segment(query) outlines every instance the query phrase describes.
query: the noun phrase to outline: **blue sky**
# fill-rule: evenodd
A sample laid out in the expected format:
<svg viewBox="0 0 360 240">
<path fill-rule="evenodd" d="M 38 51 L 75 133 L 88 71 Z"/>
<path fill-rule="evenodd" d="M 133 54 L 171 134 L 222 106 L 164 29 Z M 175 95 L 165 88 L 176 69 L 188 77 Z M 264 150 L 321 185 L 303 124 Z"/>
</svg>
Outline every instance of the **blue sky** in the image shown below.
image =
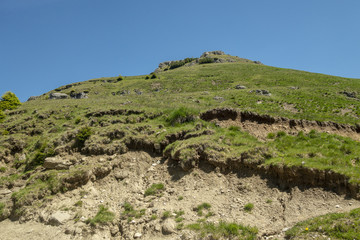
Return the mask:
<svg viewBox="0 0 360 240">
<path fill-rule="evenodd" d="M 232 55 L 260 61 L 267 65 L 296 69 L 354 78 L 360 78 L 360 13 L 360 0 L 304 0 L 300 1 L 278 0 L 259 0 L 255 1 L 235 0 L 185 0 L 179 1 L 151 0 L 0 0 L 0 95 L 11 90 L 24 102 L 29 96 L 39 95 L 62 85 L 94 78 L 122 75 L 126 76 L 147 74 L 153 71 L 160 62 L 199 56 L 205 51 L 222 50 Z"/>
</svg>

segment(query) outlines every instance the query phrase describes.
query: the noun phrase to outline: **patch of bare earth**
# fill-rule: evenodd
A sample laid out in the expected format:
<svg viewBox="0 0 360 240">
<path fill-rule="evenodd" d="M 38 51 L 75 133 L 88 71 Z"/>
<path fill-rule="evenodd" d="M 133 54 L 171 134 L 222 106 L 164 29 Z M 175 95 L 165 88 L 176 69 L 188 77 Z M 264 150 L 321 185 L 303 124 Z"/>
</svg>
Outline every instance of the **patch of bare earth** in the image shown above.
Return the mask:
<svg viewBox="0 0 360 240">
<path fill-rule="evenodd" d="M 300 221 L 316 216 L 332 212 L 341 212 L 360 207 L 360 201 L 349 199 L 331 192 L 318 188 L 308 188 L 304 186 L 283 189 L 270 179 L 265 179 L 253 172 L 247 171 L 222 172 L 218 169 L 204 162 L 190 172 L 185 172 L 179 167 L 178 163 L 151 156 L 144 152 L 129 152 L 108 161 L 117 162 L 109 175 L 101 179 L 93 179 L 80 188 L 63 194 L 57 194 L 47 203 L 45 207 L 36 209 L 32 214 L 31 220 L 21 224 L 7 220 L 0 223 L 1 234 L 0 239 L 130 239 L 197 239 L 196 234 L 186 229 L 176 230 L 175 211 L 184 211 L 183 220 L 184 225 L 194 223 L 199 219 L 204 218 L 208 211 L 204 211 L 203 216 L 199 216 L 197 212 L 192 209 L 205 202 L 211 205 L 210 211 L 215 215 L 208 217 L 206 221 L 215 222 L 222 220 L 230 222 L 235 222 L 258 227 L 260 239 L 278 238 L 283 239 L 285 230 Z M 86 219 L 94 217 L 100 204 L 108 206 L 110 210 L 117 215 L 112 223 L 93 227 L 85 223 Z M 123 205 L 126 202 L 130 203 L 136 210 L 145 209 L 145 214 L 138 218 L 130 219 L 123 214 L 124 210 Z M 67 213 L 70 217 L 58 226 L 52 226 L 48 225 L 53 214 L 60 211 Z M 156 196 L 144 196 L 145 190 L 155 183 L 163 183 L 166 189 Z M 250 212 L 244 211 L 244 205 L 251 203 L 255 206 Z M 170 211 L 170 220 L 165 221 L 162 217 L 166 211 Z M 164 231 L 164 224 L 171 222 L 169 232 Z M 98 156 L 91 159 L 95 161 L 101 161 L 102 157 Z M 82 206 L 75 206 L 78 201 L 82 201 Z M 156 219 L 151 218 L 156 215 Z"/>
</svg>

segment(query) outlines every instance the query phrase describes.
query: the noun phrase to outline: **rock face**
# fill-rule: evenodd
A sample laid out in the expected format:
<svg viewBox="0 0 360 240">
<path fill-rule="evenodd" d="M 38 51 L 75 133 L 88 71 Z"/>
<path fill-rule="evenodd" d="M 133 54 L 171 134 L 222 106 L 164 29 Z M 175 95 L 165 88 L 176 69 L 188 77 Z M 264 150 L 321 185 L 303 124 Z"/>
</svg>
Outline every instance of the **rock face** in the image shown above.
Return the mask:
<svg viewBox="0 0 360 240">
<path fill-rule="evenodd" d="M 49 157 L 44 160 L 44 162 L 43 167 L 47 169 L 54 169 L 58 170 L 69 169 L 69 168 L 72 164 L 72 163 L 59 157 Z"/>
<path fill-rule="evenodd" d="M 48 219 L 48 224 L 55 226 L 58 226 L 63 224 L 68 221 L 71 217 L 67 212 L 58 211 L 56 212 L 50 216 L 49 221 Z"/>
<path fill-rule="evenodd" d="M 66 94 L 64 93 L 50 93 L 49 95 L 49 99 L 66 99 L 70 97 Z"/>
</svg>

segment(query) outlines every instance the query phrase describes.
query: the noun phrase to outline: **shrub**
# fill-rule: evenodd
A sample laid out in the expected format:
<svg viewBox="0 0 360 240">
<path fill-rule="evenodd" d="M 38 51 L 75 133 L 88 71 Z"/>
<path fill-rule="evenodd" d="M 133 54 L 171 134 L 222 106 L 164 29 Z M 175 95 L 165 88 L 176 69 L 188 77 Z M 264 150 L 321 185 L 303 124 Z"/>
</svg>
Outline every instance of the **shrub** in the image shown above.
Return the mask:
<svg viewBox="0 0 360 240">
<path fill-rule="evenodd" d="M 199 60 L 199 64 L 203 64 L 214 63 L 215 61 L 215 59 L 206 57 L 204 58 L 200 58 Z"/>
<path fill-rule="evenodd" d="M 150 79 L 150 76 L 148 75 L 146 75 L 145 79 Z"/>
<path fill-rule="evenodd" d="M 5 117 L 5 115 L 1 109 L 0 110 L 0 122 L 2 122 Z"/>
<path fill-rule="evenodd" d="M 4 173 L 5 171 L 6 173 L 6 168 L 4 167 L 0 167 L 0 172 Z"/>
<path fill-rule="evenodd" d="M 248 203 L 244 206 L 244 210 L 247 212 L 251 212 L 254 207 L 254 204 L 250 203 Z"/>
<path fill-rule="evenodd" d="M 94 226 L 98 223 L 104 224 L 105 223 L 110 222 L 114 219 L 115 215 L 113 212 L 108 211 L 108 208 L 103 205 L 100 205 L 99 208 L 99 210 L 94 218 L 90 219 L 89 218 L 86 222 L 93 226 Z"/>
<path fill-rule="evenodd" d="M 120 74 L 116 79 L 118 81 L 120 81 L 124 79 Z"/>
<path fill-rule="evenodd" d="M 158 78 L 156 74 L 152 73 L 154 74 L 151 74 L 151 77 L 149 78 L 154 79 Z"/>
<path fill-rule="evenodd" d="M 91 128 L 89 127 L 84 127 L 80 129 L 76 136 L 76 140 L 77 146 L 82 147 L 87 139 L 91 136 L 92 132 Z"/>
<path fill-rule="evenodd" d="M 185 107 L 181 107 L 177 109 L 172 111 L 166 120 L 168 122 L 172 125 L 180 124 L 188 122 L 191 122 L 195 120 L 195 111 L 191 109 Z"/>
<path fill-rule="evenodd" d="M 281 137 L 286 136 L 286 133 L 284 131 L 280 131 L 277 133 L 277 137 Z"/>
<path fill-rule="evenodd" d="M 15 94 L 9 91 L 5 93 L 0 100 L 0 110 L 4 110 L 7 109 L 9 110 L 17 108 L 17 107 L 22 104 Z"/>
<path fill-rule="evenodd" d="M 161 183 L 157 183 L 159 184 L 152 184 L 150 188 L 146 189 L 146 190 L 144 194 L 145 196 L 154 195 L 162 191 L 163 189 L 164 191 L 164 185 Z"/>
</svg>

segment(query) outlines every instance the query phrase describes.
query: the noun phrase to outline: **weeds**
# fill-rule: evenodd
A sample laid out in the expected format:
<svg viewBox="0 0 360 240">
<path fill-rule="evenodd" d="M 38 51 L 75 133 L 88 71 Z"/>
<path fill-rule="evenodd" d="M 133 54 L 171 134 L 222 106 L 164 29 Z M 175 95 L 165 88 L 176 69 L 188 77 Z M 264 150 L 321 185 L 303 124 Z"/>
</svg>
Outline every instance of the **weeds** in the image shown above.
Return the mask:
<svg viewBox="0 0 360 240">
<path fill-rule="evenodd" d="M 108 208 L 103 205 L 100 205 L 99 208 L 99 210 L 94 218 L 90 219 L 89 219 L 85 222 L 89 224 L 92 226 L 94 226 L 99 223 L 102 224 L 104 224 L 113 221 L 115 214 L 114 213 L 109 211 Z"/>
</svg>

